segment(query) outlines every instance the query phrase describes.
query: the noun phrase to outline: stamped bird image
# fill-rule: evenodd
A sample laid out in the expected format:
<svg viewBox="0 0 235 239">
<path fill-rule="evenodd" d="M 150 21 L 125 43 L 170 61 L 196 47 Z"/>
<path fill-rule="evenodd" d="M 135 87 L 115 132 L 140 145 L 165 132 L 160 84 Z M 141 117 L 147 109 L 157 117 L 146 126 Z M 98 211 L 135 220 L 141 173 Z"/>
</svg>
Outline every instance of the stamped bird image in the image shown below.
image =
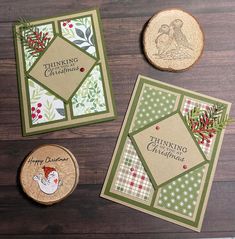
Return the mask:
<svg viewBox="0 0 235 239">
<path fill-rule="evenodd" d="M 182 31 L 183 21 L 180 19 L 176 19 L 170 23 L 170 25 L 173 29 L 173 37 L 179 48 L 187 48 L 193 50 L 192 46 L 191 45 L 187 39 L 187 38 L 183 32 Z"/>
<path fill-rule="evenodd" d="M 183 25 L 183 21 L 180 19 L 174 19 L 169 25 L 165 24 L 162 24 L 158 31 L 159 35 L 157 37 L 155 41 L 157 50 L 157 54 L 155 54 L 156 57 L 160 59 L 167 60 L 179 60 L 190 59 L 191 57 L 191 52 L 193 51 L 193 47 L 192 46 L 189 42 L 186 36 L 183 32 L 182 29 Z"/>
<path fill-rule="evenodd" d="M 157 49 L 158 49 L 158 55 L 161 55 L 165 53 L 170 46 L 173 40 L 173 36 L 170 30 L 170 29 L 169 25 L 165 24 L 162 24 L 158 32 L 159 33 L 160 33 L 157 37 L 155 41 Z"/>
<path fill-rule="evenodd" d="M 44 166 L 43 168 L 45 178 L 40 172 L 39 174 L 34 176 L 33 179 L 37 182 L 40 189 L 40 190 L 46 194 L 51 194 L 55 193 L 61 184 L 62 184 L 60 179 L 59 181 L 59 175 L 55 168 L 49 167 Z"/>
</svg>

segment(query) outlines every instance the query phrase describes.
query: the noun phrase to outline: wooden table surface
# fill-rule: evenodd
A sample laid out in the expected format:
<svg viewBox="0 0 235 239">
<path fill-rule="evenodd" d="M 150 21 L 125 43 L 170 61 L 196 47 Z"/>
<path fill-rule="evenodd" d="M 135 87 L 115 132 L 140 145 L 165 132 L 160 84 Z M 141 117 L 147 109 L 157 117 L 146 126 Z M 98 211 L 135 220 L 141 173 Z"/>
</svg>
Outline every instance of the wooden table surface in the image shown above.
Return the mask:
<svg viewBox="0 0 235 239">
<path fill-rule="evenodd" d="M 235 103 L 235 0 L 229 0 L 92 0 L 11 0 L 0 0 L 0 135 L 1 139 L 0 150 L 0 238 L 69 238 L 147 238 L 187 238 L 235 236 L 235 124 L 227 128 L 201 233 L 197 233 L 162 220 L 101 198 L 99 196 L 102 186 L 135 82 L 138 73 L 161 80 L 165 82 L 229 101 Z M 118 119 L 114 121 L 49 133 L 31 137 L 22 137 L 17 86 L 15 57 L 12 32 L 12 24 L 20 17 L 31 19 L 59 14 L 63 14 L 99 6 L 103 23 L 109 64 L 113 81 L 113 87 L 117 105 Z M 205 33 L 205 50 L 199 62 L 191 69 L 183 73 L 168 73 L 157 70 L 148 63 L 143 55 L 141 44 L 141 33 L 146 22 L 154 13 L 160 10 L 174 7 L 182 8 L 191 13 L 199 20 Z M 61 144 L 71 150 L 77 158 L 81 172 L 79 185 L 71 196 L 59 204 L 49 207 L 40 206 L 28 199 L 21 191 L 18 180 L 19 167 L 24 158 L 34 147 L 49 143 Z M 231 116 L 235 118 L 235 110 L 232 106 Z"/>
</svg>

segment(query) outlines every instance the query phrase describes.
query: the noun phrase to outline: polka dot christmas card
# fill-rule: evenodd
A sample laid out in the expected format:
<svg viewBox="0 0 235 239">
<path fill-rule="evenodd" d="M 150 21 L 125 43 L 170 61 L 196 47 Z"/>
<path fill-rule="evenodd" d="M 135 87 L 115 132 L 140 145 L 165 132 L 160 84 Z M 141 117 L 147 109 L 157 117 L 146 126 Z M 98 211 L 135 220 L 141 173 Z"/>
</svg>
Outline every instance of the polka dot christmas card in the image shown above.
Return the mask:
<svg viewBox="0 0 235 239">
<path fill-rule="evenodd" d="M 139 76 L 130 102 L 105 181 L 101 194 L 105 198 L 113 201 L 196 231 L 200 231 L 221 147 L 225 128 L 232 120 L 228 117 L 231 103 L 177 87 L 143 76 Z"/>
<path fill-rule="evenodd" d="M 116 116 L 110 75 L 108 69 L 103 37 L 101 29 L 101 21 L 98 9 L 95 9 L 72 14 L 31 21 L 20 19 L 14 29 L 19 91 L 21 110 L 23 135 L 30 135 L 93 123 L 114 119 Z"/>
</svg>

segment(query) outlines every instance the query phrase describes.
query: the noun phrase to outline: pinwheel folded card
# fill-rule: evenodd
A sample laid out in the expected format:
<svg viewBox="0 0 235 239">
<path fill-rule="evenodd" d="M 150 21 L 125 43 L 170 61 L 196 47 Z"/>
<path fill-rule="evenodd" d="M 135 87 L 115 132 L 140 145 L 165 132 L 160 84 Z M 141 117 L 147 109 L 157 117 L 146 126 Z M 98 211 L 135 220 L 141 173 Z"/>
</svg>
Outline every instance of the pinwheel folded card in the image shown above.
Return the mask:
<svg viewBox="0 0 235 239">
<path fill-rule="evenodd" d="M 227 102 L 157 81 L 144 76 L 139 76 L 124 121 L 102 191 L 101 196 L 113 201 L 194 230 L 200 231 L 205 210 L 222 142 L 225 127 L 231 120 L 228 116 L 231 104 Z"/>
<path fill-rule="evenodd" d="M 97 9 L 61 16 L 32 21 L 21 19 L 14 27 L 15 39 L 16 55 L 18 70 L 18 81 L 22 121 L 23 135 L 30 135 L 64 128 L 73 127 L 103 121 L 110 120 L 115 118 L 115 112 L 110 75 L 108 69 L 103 37 L 101 29 L 101 22 L 98 10 Z"/>
</svg>

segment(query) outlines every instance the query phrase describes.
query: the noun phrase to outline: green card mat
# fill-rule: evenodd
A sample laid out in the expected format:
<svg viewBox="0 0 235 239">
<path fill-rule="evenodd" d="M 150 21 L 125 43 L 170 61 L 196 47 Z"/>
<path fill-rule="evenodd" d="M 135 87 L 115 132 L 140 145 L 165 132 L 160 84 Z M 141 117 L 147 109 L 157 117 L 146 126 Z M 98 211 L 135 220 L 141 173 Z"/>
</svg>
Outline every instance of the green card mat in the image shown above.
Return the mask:
<svg viewBox="0 0 235 239">
<path fill-rule="evenodd" d="M 30 135 L 93 123 L 114 119 L 116 115 L 112 91 L 111 80 L 108 69 L 103 37 L 101 29 L 101 20 L 97 9 L 56 17 L 31 21 L 22 19 L 15 25 L 14 30 L 18 77 L 23 135 Z"/>
<path fill-rule="evenodd" d="M 227 102 L 190 91 L 154 80 L 143 76 L 139 76 L 124 121 L 102 191 L 101 196 L 127 206 L 166 220 L 196 231 L 200 231 L 216 167 L 224 133 L 224 128 L 230 120 L 228 116 L 231 104 Z"/>
</svg>

